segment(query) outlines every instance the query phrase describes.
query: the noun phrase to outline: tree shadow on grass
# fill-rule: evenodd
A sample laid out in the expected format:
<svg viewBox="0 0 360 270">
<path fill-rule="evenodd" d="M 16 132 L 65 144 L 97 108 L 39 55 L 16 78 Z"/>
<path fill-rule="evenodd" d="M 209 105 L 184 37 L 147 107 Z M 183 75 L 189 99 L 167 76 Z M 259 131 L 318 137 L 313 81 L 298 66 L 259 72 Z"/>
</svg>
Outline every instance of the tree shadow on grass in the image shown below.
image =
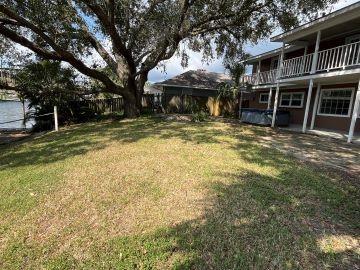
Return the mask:
<svg viewBox="0 0 360 270">
<path fill-rule="evenodd" d="M 145 118 L 132 121 L 94 123 L 83 125 L 77 128 L 47 135 L 29 143 L 24 143 L 14 147 L 5 147 L 6 152 L 1 154 L 0 168 L 18 167 L 34 164 L 45 164 L 63 160 L 69 157 L 81 155 L 91 150 L 104 148 L 111 142 L 132 143 L 150 137 L 168 140 L 177 139 L 196 144 L 221 144 L 221 147 L 234 150 L 240 159 L 249 164 L 255 164 L 275 170 L 271 175 L 244 168 L 236 173 L 213 172 L 213 177 L 220 180 L 206 186 L 208 197 L 204 200 L 205 209 L 203 216 L 148 234 L 114 238 L 108 245 L 97 247 L 91 259 L 80 262 L 70 254 L 63 254 L 48 264 L 62 268 L 114 268 L 123 269 L 146 268 L 205 269 L 322 269 L 326 268 L 345 269 L 357 269 L 359 259 L 354 242 L 359 236 L 359 189 L 353 186 L 354 182 L 345 180 L 337 173 L 332 174 L 323 169 L 309 167 L 274 150 L 264 148 L 259 143 L 258 138 L 267 133 L 264 129 L 253 127 L 245 127 L 245 131 L 239 126 L 227 125 L 226 129 L 218 129 L 214 123 L 177 123 Z M 223 137 L 228 137 L 234 141 L 228 142 Z"/>
<path fill-rule="evenodd" d="M 315 173 L 304 169 L 299 169 L 296 174 L 283 170 L 276 178 L 248 171 L 232 175 L 218 174 L 219 178 L 233 179 L 230 183 L 216 182 L 208 186 L 209 196 L 204 204 L 210 205 L 201 217 L 178 224 L 170 228 L 161 229 L 152 234 L 124 237 L 113 239 L 107 248 L 109 252 L 102 252 L 98 254 L 112 254 L 107 257 L 97 257 L 96 262 L 105 262 L 112 267 L 120 269 L 151 268 L 195 269 L 356 269 L 359 265 L 358 242 L 359 232 L 357 223 L 359 216 L 358 192 L 351 193 L 344 187 L 328 183 L 328 179 L 322 176 L 315 179 L 316 184 L 310 185 L 300 182 Z"/>
<path fill-rule="evenodd" d="M 220 130 L 213 129 L 213 123 L 200 123 L 165 121 L 161 119 L 144 117 L 136 120 L 132 120 L 96 122 L 63 129 L 56 133 L 52 133 L 13 144 L 0 146 L 0 169 L 19 167 L 29 165 L 35 165 L 48 164 L 84 154 L 92 150 L 97 150 L 105 148 L 109 144 L 116 142 L 126 144 L 134 143 L 145 138 L 172 139 L 180 139 L 184 141 L 198 144 L 207 143 L 218 143 L 222 142 L 219 136 L 233 135 L 234 131 L 230 124 L 228 130 Z M 250 138 L 246 135 L 240 135 L 242 140 L 250 141 Z"/>
<path fill-rule="evenodd" d="M 141 241 L 136 244 L 143 247 L 148 245 L 150 254 L 154 255 L 167 254 L 166 260 L 174 269 L 349 269 L 356 269 L 360 266 L 359 245 L 360 195 L 358 185 L 358 178 L 346 178 L 325 168 L 313 167 L 286 156 L 275 150 L 266 149 L 257 143 L 256 138 L 248 139 L 237 133 L 237 144 L 227 146 L 232 147 L 245 162 L 277 170 L 272 174 L 266 174 L 247 169 L 234 173 L 215 172 L 213 177 L 228 181 L 218 181 L 207 186 L 209 196 L 203 204 L 209 206 L 202 217 L 179 224 L 171 228 L 161 230 L 152 235 L 136 237 L 130 241 Z M 149 261 L 149 256 L 140 253 L 136 256 L 128 256 L 129 260 L 121 260 L 120 265 L 129 261 L 150 266 L 153 262 Z M 114 251 L 119 248 L 114 240 Z"/>
</svg>

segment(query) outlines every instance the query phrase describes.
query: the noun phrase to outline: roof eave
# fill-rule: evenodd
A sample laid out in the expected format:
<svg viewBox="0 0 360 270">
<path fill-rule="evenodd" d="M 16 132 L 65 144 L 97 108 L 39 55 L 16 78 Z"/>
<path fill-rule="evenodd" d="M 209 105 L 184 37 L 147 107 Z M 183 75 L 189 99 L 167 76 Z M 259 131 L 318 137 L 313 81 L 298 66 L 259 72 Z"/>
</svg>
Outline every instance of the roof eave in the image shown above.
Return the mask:
<svg viewBox="0 0 360 270">
<path fill-rule="evenodd" d="M 280 55 L 282 49 L 281 47 L 258 55 L 256 55 L 251 57 L 246 60 L 242 61 L 243 63 L 248 64 L 253 64 L 261 60 Z M 285 52 L 291 52 L 293 51 L 301 48 L 301 46 L 293 45 L 289 45 L 291 46 L 285 46 Z"/>
<path fill-rule="evenodd" d="M 196 89 L 207 90 L 219 90 L 215 88 L 202 87 L 196 86 L 179 85 L 168 84 L 164 84 L 158 83 L 157 85 L 164 87 L 164 86 L 167 87 L 175 87 L 190 88 Z"/>
<path fill-rule="evenodd" d="M 343 8 L 318 19 L 305 24 L 294 29 L 275 36 L 270 38 L 270 42 L 288 42 L 309 34 L 325 29 L 337 24 L 348 21 L 359 16 L 360 8 L 360 1 L 349 6 Z"/>
</svg>

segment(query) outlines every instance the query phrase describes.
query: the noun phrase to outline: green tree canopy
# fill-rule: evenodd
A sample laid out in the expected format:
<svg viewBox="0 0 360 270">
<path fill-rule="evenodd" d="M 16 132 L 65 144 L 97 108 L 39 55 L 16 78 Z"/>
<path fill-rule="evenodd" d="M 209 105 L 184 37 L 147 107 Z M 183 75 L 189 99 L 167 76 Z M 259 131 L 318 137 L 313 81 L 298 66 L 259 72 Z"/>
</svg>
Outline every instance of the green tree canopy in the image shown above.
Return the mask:
<svg viewBox="0 0 360 270">
<path fill-rule="evenodd" d="M 67 62 L 80 72 L 101 82 L 105 91 L 122 95 L 125 101 L 125 113 L 130 117 L 138 115 L 141 104 L 141 96 L 150 71 L 163 61 L 170 58 L 176 53 L 181 54 L 183 66 L 187 64 L 188 57 L 187 50 L 202 51 L 204 59 L 223 56 L 226 63 L 241 59 L 244 54 L 244 44 L 256 41 L 267 36 L 278 27 L 289 29 L 303 20 L 317 15 L 319 10 L 323 10 L 337 0 L 188 0 L 21 0 L 0 0 L 0 34 L 6 39 L 26 47 L 44 59 Z M 95 67 L 87 65 L 87 59 L 95 50 L 114 75 L 110 76 Z M 2 38 L 0 43 L 5 43 Z"/>
<path fill-rule="evenodd" d="M 78 122 L 86 119 L 90 117 L 92 112 L 86 108 L 85 109 L 80 106 L 82 97 L 86 91 L 76 83 L 76 76 L 71 68 L 62 67 L 60 62 L 46 60 L 38 62 L 30 63 L 23 67 L 15 76 L 15 88 L 21 100 L 30 100 L 30 107 L 34 108 L 37 128 L 43 129 L 49 128 L 52 124 L 52 115 L 39 117 L 53 111 L 55 104 L 58 108 L 60 123 L 73 122 Z"/>
<path fill-rule="evenodd" d="M 76 84 L 75 79 L 76 77 L 72 69 L 61 67 L 60 62 L 45 61 L 43 61 L 32 63 L 27 65 L 19 72 L 15 75 L 15 88 L 21 97 L 30 101 L 30 106 L 42 108 L 46 112 L 52 111 L 54 105 L 61 106 L 63 102 L 65 107 L 68 100 L 75 100 L 79 99 L 81 91 L 79 87 Z"/>
</svg>

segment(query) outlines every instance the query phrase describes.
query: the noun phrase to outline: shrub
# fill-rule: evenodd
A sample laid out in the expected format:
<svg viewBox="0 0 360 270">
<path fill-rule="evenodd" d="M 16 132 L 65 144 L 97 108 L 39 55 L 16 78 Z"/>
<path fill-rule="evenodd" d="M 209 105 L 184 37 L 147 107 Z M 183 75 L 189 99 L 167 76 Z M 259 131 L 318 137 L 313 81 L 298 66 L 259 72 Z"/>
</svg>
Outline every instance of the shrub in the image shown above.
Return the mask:
<svg viewBox="0 0 360 270">
<path fill-rule="evenodd" d="M 207 113 L 203 111 L 199 111 L 192 114 L 192 121 L 195 122 L 202 122 L 206 121 L 208 117 L 208 113 Z"/>
<path fill-rule="evenodd" d="M 81 103 L 82 97 L 84 90 L 77 85 L 75 81 L 76 77 L 72 69 L 61 67 L 60 62 L 44 61 L 31 63 L 26 66 L 16 75 L 15 82 L 17 90 L 21 98 L 31 101 L 29 106 L 35 110 L 31 116 L 35 117 L 36 124 L 34 130 L 44 130 L 53 128 L 53 115 L 41 116 L 52 112 L 55 105 L 58 109 L 58 116 L 59 124 L 66 124 L 74 122 L 81 122 L 86 121 L 96 116 L 95 111 L 86 106 Z"/>
</svg>

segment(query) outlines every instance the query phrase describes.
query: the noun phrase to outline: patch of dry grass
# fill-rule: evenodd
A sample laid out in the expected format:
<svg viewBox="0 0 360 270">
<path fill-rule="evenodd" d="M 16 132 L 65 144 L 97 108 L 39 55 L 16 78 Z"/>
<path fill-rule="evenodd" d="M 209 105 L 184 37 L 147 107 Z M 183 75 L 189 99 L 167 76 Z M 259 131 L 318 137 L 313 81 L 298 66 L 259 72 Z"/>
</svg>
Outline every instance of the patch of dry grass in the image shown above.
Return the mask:
<svg viewBox="0 0 360 270">
<path fill-rule="evenodd" d="M 2 146 L 0 154 L 0 268 L 17 269 L 83 269 L 95 268 L 140 269 L 271 269 L 355 268 L 359 266 L 359 189 L 340 174 L 327 172 L 295 160 L 275 150 L 266 148 L 260 143 L 261 137 L 272 131 L 262 128 L 213 122 L 201 123 L 167 122 L 151 118 L 142 118 L 134 120 L 93 123 L 67 128 L 58 133 L 50 133 L 15 146 Z"/>
</svg>

